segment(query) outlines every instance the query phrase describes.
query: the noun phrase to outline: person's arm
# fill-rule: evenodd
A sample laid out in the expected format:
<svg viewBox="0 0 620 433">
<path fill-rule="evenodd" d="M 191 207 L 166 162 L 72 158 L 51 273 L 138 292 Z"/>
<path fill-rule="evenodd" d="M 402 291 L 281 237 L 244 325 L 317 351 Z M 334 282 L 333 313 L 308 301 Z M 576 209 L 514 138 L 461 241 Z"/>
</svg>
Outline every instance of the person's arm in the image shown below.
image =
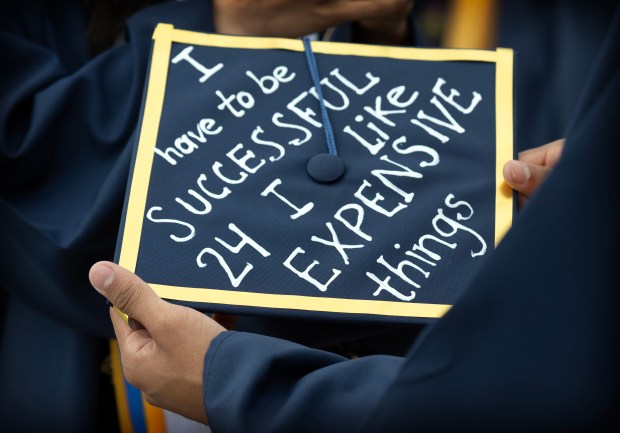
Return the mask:
<svg viewBox="0 0 620 433">
<path fill-rule="evenodd" d="M 112 263 L 98 263 L 91 268 L 90 279 L 94 287 L 114 305 L 131 317 L 126 323 L 115 310 L 110 310 L 111 319 L 119 342 L 125 375 L 130 383 L 141 389 L 149 402 L 201 422 L 210 422 L 218 432 L 254 431 L 258 425 L 263 432 L 290 431 L 320 431 L 327 428 L 354 431 L 363 426 L 365 414 L 372 410 L 396 377 L 405 359 L 388 356 L 371 356 L 351 361 L 340 356 L 271 337 L 239 332 L 225 332 L 225 328 L 210 318 L 192 309 L 168 303 L 160 299 L 149 286 L 132 273 Z M 546 170 L 556 164 L 564 142 L 559 141 L 522 153 L 517 168 L 525 167 L 532 174 L 518 184 L 528 195 L 543 182 Z M 507 180 L 514 181 L 510 167 L 514 162 L 506 164 Z"/>
<path fill-rule="evenodd" d="M 503 169 L 504 180 L 518 193 L 518 203 L 520 207 L 524 205 L 548 176 L 559 161 L 565 143 L 565 139 L 560 139 L 535 148 L 530 149 L 519 153 L 518 160 L 507 161 Z"/>
<path fill-rule="evenodd" d="M 365 413 L 370 411 L 396 376 L 404 358 L 388 356 L 375 356 L 352 360 L 330 353 L 305 347 L 288 341 L 253 334 L 228 331 L 207 316 L 192 309 L 168 303 L 160 299 L 149 286 L 132 273 L 112 263 L 106 262 L 93 265 L 89 276 L 94 287 L 114 305 L 130 317 L 128 323 L 112 308 L 110 314 L 119 343 L 124 374 L 128 381 L 143 391 L 148 402 L 204 423 L 209 422 L 216 432 L 339 431 L 356 431 L 363 425 Z"/>
<path fill-rule="evenodd" d="M 298 37 L 325 30 L 343 23 L 356 23 L 354 35 L 356 42 L 394 44 L 402 44 L 409 40 L 409 17 L 412 7 L 412 0 L 264 0 L 259 2 L 252 0 L 214 0 L 214 12 L 215 24 L 219 32 L 240 35 L 291 37 Z"/>
</svg>

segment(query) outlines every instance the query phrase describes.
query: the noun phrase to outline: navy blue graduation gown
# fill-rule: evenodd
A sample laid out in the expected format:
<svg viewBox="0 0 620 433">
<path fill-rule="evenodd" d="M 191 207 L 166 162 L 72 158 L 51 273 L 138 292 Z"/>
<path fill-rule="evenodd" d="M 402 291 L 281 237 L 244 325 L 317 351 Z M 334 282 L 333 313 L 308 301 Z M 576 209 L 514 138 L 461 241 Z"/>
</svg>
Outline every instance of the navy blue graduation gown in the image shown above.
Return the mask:
<svg viewBox="0 0 620 433">
<path fill-rule="evenodd" d="M 606 33 L 618 2 L 614 0 L 600 0 L 595 3 L 585 0 L 528 0 L 503 0 L 498 10 L 498 46 L 512 48 L 517 52 L 515 77 L 517 145 L 520 150 L 532 148 L 565 136 L 583 87 Z"/>
<path fill-rule="evenodd" d="M 620 102 L 620 13 L 616 13 L 608 38 L 584 87 L 585 91 L 574 111 L 564 154 L 557 168 L 518 218 L 514 226 L 446 316 L 430 326 L 406 357 L 373 356 L 352 360 L 282 340 L 247 333 L 225 332 L 216 338 L 205 357 L 204 382 L 205 407 L 214 432 L 453 432 L 457 431 L 520 432 L 571 432 L 616 431 L 619 411 L 618 284 L 620 276 L 616 250 L 620 239 L 617 182 L 620 145 L 616 128 Z"/>
<path fill-rule="evenodd" d="M 88 268 L 96 261 L 113 257 L 132 147 L 132 135 L 138 119 L 153 30 L 158 22 L 169 22 L 179 27 L 201 31 L 213 31 L 210 3 L 202 0 L 161 4 L 139 12 L 126 22 L 127 41 L 94 57 L 88 52 L 86 32 L 87 22 L 79 0 L 0 2 L 0 50 L 3 59 L 0 75 L 0 291 L 2 299 L 0 353 L 0 431 L 77 433 L 118 430 L 109 377 L 101 373 L 102 361 L 107 353 L 107 338 L 113 336 L 107 307 L 88 282 Z"/>
</svg>

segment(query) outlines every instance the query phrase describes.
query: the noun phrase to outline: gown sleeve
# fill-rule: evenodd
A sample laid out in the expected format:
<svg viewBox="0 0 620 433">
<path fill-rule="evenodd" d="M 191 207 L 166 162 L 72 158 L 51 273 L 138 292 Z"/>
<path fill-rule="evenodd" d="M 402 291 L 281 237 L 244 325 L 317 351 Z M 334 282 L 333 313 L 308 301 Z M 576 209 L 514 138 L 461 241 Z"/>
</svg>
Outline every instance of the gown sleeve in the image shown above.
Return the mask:
<svg viewBox="0 0 620 433">
<path fill-rule="evenodd" d="M 402 357 L 377 355 L 351 360 L 329 352 L 310 348 L 285 340 L 249 333 L 228 331 L 219 335 L 213 342 L 205 358 L 204 379 L 204 396 L 206 403 L 206 411 L 212 430 L 217 433 L 236 432 L 354 432 L 360 429 L 369 410 L 373 408 L 395 377 L 398 370 L 404 361 Z"/>
</svg>

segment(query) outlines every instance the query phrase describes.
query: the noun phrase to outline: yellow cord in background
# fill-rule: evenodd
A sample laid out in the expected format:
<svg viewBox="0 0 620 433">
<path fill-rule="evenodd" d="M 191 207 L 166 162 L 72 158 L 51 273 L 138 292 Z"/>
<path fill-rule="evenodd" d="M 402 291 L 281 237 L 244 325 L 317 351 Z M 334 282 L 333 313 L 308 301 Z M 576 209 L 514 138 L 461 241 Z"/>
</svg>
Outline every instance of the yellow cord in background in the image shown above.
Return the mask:
<svg viewBox="0 0 620 433">
<path fill-rule="evenodd" d="M 445 30 L 441 45 L 444 47 L 455 48 L 467 48 L 490 49 L 495 48 L 496 44 L 497 21 L 496 17 L 499 7 L 499 1 L 495 0 L 452 0 L 450 3 Z"/>
</svg>

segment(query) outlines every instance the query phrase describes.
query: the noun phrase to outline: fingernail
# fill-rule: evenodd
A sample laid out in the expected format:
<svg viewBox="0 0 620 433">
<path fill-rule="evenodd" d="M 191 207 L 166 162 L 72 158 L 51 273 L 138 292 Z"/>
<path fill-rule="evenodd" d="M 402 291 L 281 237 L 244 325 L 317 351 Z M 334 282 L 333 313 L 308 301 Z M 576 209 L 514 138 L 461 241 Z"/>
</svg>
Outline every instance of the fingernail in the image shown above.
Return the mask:
<svg viewBox="0 0 620 433">
<path fill-rule="evenodd" d="M 112 281 L 114 270 L 105 263 L 97 263 L 92 267 L 89 275 L 91 283 L 95 289 L 99 292 L 103 294 Z"/>
<path fill-rule="evenodd" d="M 512 161 L 510 168 L 510 172 L 513 184 L 523 185 L 526 184 L 529 180 L 531 176 L 531 171 L 528 165 L 522 162 L 518 161 Z"/>
</svg>

